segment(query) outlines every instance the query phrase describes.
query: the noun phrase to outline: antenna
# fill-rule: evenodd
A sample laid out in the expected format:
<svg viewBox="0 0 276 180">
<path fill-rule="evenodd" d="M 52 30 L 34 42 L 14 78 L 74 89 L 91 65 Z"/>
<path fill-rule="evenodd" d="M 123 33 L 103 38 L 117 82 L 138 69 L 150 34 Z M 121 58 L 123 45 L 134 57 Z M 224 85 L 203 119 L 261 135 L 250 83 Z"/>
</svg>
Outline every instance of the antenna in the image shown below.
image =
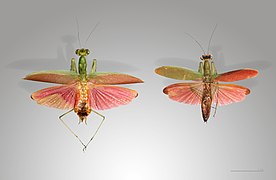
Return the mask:
<svg viewBox="0 0 276 180">
<path fill-rule="evenodd" d="M 208 55 L 209 53 L 209 49 L 211 42 L 213 36 L 218 24 L 216 24 L 212 32 L 211 36 L 209 40 L 207 52 Z"/>
<path fill-rule="evenodd" d="M 203 48 L 199 42 L 190 34 L 186 32 L 185 33 L 193 39 L 199 46 L 203 52 L 204 56 L 206 54 Z"/>
<path fill-rule="evenodd" d="M 94 27 L 87 38 L 85 42 L 85 47 L 86 45 L 86 44 L 88 40 L 92 34 L 98 26 L 100 23 L 99 21 Z"/>
<path fill-rule="evenodd" d="M 82 47 L 80 39 L 79 26 L 78 20 L 77 17 L 75 17 L 77 26 L 77 31 L 78 39 L 80 47 L 81 48 Z"/>
</svg>

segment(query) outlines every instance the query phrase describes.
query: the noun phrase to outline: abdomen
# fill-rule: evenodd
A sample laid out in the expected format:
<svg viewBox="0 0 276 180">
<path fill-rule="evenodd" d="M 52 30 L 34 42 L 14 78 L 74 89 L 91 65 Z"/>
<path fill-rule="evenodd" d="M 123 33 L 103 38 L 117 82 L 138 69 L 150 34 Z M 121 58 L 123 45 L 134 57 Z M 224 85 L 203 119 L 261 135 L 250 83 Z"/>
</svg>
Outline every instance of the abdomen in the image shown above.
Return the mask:
<svg viewBox="0 0 276 180">
<path fill-rule="evenodd" d="M 85 121 L 87 117 L 90 113 L 92 109 L 91 108 L 89 102 L 88 91 L 89 91 L 88 87 L 87 82 L 79 82 L 78 84 L 78 88 L 76 100 L 74 108 L 74 110 L 80 118 L 81 121 Z"/>
<path fill-rule="evenodd" d="M 209 118 L 211 110 L 212 100 L 211 87 L 211 83 L 203 83 L 203 91 L 201 105 L 202 115 L 204 122 L 208 122 L 207 121 Z"/>
</svg>

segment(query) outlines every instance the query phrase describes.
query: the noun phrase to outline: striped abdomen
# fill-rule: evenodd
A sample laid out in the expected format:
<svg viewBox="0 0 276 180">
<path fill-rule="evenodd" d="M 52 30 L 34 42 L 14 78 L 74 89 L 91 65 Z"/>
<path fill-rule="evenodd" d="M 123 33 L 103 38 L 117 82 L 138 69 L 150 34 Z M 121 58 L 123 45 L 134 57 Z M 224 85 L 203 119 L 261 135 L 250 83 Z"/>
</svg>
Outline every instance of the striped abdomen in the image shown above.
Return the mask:
<svg viewBox="0 0 276 180">
<path fill-rule="evenodd" d="M 211 83 L 203 83 L 203 91 L 201 103 L 202 117 L 203 115 L 204 122 L 208 122 L 207 121 L 210 115 L 211 108 L 212 102 L 212 98 Z"/>
<path fill-rule="evenodd" d="M 74 110 L 77 114 L 82 122 L 86 120 L 87 116 L 90 114 L 91 110 L 92 110 L 90 105 L 89 102 L 88 92 L 89 90 L 87 82 L 83 81 L 82 81 L 78 83 L 78 87 L 77 91 L 75 104 L 74 109 Z"/>
</svg>

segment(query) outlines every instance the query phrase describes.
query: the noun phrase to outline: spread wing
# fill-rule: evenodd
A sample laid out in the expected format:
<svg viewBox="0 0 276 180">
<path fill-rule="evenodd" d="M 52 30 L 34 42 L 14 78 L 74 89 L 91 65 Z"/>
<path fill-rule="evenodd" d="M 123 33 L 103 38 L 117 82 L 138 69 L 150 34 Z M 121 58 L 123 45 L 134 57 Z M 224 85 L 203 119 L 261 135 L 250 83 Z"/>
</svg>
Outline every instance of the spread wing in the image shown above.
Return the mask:
<svg viewBox="0 0 276 180">
<path fill-rule="evenodd" d="M 168 95 L 170 99 L 183 103 L 187 104 L 196 105 L 201 104 L 202 95 L 203 89 L 202 83 L 176 83 L 178 84 L 173 84 L 167 87 L 163 90 L 164 93 Z M 238 85 L 230 84 L 214 84 L 216 83 L 212 84 L 212 90 L 213 98 L 212 100 L 213 104 L 221 105 L 225 105 L 233 103 L 242 101 L 245 97 L 247 95 L 251 92 L 250 91 L 249 89 Z"/>
<path fill-rule="evenodd" d="M 202 94 L 203 88 L 202 83 L 176 83 L 178 84 L 173 84 L 164 88 L 163 92 L 168 95 L 170 99 L 183 103 L 187 104 L 196 105 L 201 104 Z"/>
<path fill-rule="evenodd" d="M 122 105 L 125 105 L 131 102 L 134 98 L 138 96 L 138 94 L 136 91 L 126 88 L 117 86 L 101 85 L 94 85 L 90 84 L 89 86 L 89 90 L 90 104 L 92 108 L 99 110 L 109 109 L 115 107 Z"/>
<path fill-rule="evenodd" d="M 233 84 L 212 84 L 212 88 L 214 93 L 213 98 L 213 102 L 214 104 L 223 105 L 232 104 L 230 103 L 238 102 L 242 101 L 245 97 L 247 95 L 251 92 L 250 91 L 248 88 L 241 86 Z"/>
<path fill-rule="evenodd" d="M 61 84 L 68 84 L 73 82 L 77 79 L 78 75 L 78 74 L 72 71 L 41 71 L 39 72 L 35 72 L 28 75 L 23 79 L 28 80 L 44 82 L 47 82 Z"/>
<path fill-rule="evenodd" d="M 220 74 L 215 78 L 215 81 L 228 82 L 230 82 L 242 80 L 250 78 L 256 77 L 258 73 L 258 71 L 253 69 L 239 69 L 241 70 L 236 70 Z"/>
<path fill-rule="evenodd" d="M 202 74 L 196 71 L 185 68 L 170 66 L 163 66 L 156 69 L 155 70 L 156 73 L 162 76 L 174 79 L 181 80 L 201 80 L 202 78 Z"/>
<path fill-rule="evenodd" d="M 55 86 L 39 90 L 40 91 L 34 92 L 31 96 L 31 98 L 37 102 L 39 104 L 44 105 L 50 107 L 62 109 L 70 109 L 74 107 L 75 100 L 76 96 L 76 91 L 77 91 L 75 83 L 70 85 L 65 85 Z"/>
<path fill-rule="evenodd" d="M 112 73 L 98 73 L 96 72 L 88 75 L 89 82 L 93 83 L 94 84 L 108 85 L 123 84 L 141 83 L 143 83 L 144 82 L 140 79 L 133 76 L 127 75 L 128 74 Z"/>
</svg>

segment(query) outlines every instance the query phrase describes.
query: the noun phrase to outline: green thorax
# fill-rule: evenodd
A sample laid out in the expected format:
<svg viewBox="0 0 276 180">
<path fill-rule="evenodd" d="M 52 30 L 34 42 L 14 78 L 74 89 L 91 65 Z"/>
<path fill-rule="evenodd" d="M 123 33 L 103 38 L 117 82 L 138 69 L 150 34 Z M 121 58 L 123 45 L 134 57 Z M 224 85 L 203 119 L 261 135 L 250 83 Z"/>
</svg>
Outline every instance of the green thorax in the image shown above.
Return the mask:
<svg viewBox="0 0 276 180">
<path fill-rule="evenodd" d="M 211 66 L 209 60 L 204 60 L 203 65 L 203 71 L 204 69 L 203 74 L 205 76 L 210 76 L 211 74 Z"/>
<path fill-rule="evenodd" d="M 78 68 L 78 72 L 77 71 L 76 62 L 75 58 L 72 58 L 71 60 L 71 64 L 70 71 L 73 73 L 77 73 L 79 74 L 79 77 L 81 81 L 87 81 L 87 65 L 86 56 L 90 54 L 88 53 L 91 52 L 87 49 L 81 48 L 83 49 L 77 49 L 75 54 L 79 56 Z M 94 59 L 92 63 L 92 66 L 89 74 L 97 73 L 96 72 L 96 59 Z"/>
<path fill-rule="evenodd" d="M 218 74 L 217 73 L 214 62 L 212 62 L 212 56 L 207 54 L 208 55 L 202 55 L 201 60 L 203 60 L 203 64 L 201 61 L 200 65 L 199 70 L 202 74 L 204 78 L 203 81 L 207 83 L 209 83 L 213 82 L 214 77 Z"/>
<path fill-rule="evenodd" d="M 79 74 L 81 80 L 86 80 L 87 74 L 87 62 L 85 56 L 88 56 L 90 52 L 88 49 L 80 48 L 82 49 L 77 49 L 75 53 L 79 56 L 78 70 Z"/>
<path fill-rule="evenodd" d="M 79 59 L 78 69 L 81 80 L 84 80 L 85 79 L 87 75 L 87 71 L 86 68 L 87 70 L 87 65 L 86 58 L 84 56 L 80 56 Z"/>
</svg>

